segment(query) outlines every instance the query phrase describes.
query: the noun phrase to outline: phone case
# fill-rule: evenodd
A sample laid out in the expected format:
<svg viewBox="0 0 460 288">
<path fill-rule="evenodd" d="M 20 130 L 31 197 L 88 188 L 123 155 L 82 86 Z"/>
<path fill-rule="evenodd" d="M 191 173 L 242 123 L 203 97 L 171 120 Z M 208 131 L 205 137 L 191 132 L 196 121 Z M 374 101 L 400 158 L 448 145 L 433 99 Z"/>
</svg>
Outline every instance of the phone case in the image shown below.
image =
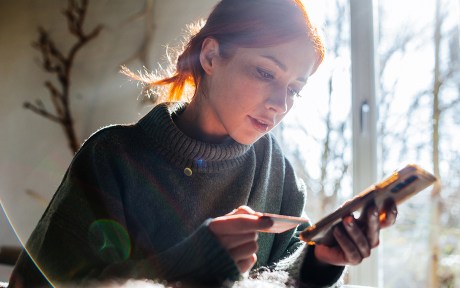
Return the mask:
<svg viewBox="0 0 460 288">
<path fill-rule="evenodd" d="M 436 177 L 419 166 L 415 164 L 409 164 L 400 170 L 395 172 L 390 176 L 382 181 L 369 187 L 359 194 L 348 201 L 339 208 L 313 225 L 301 232 L 300 237 L 304 242 L 314 241 L 323 235 L 333 225 L 339 222 L 344 217 L 352 213 L 360 210 L 373 200 L 380 210 L 388 198 L 393 198 L 396 204 L 398 205 L 409 198 L 428 187 L 436 181 Z"/>
</svg>

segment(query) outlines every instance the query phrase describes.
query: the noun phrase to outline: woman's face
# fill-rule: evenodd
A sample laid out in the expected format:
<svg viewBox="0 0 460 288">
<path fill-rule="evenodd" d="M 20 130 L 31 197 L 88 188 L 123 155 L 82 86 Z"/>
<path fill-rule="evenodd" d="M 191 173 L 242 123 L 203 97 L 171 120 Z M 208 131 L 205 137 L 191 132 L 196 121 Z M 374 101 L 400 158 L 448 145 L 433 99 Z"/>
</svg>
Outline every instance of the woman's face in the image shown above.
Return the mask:
<svg viewBox="0 0 460 288">
<path fill-rule="evenodd" d="M 215 142 L 223 142 L 230 137 L 242 144 L 252 144 L 278 124 L 290 110 L 297 95 L 306 83 L 308 77 L 313 71 L 316 59 L 316 53 L 310 42 L 303 38 L 271 47 L 259 48 L 237 48 L 230 59 L 224 59 L 218 55 L 218 43 L 213 39 L 208 39 L 204 42 L 201 61 L 206 72 L 205 81 L 206 89 L 204 95 L 200 95 L 201 120 L 199 130 Z"/>
</svg>

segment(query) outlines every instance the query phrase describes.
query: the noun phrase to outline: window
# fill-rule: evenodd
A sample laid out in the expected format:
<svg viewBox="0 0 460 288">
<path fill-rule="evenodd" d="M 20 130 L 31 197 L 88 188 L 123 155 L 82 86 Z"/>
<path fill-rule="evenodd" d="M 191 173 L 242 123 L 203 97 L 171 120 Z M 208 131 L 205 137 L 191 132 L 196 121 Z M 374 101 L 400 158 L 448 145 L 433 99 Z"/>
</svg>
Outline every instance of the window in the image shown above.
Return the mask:
<svg viewBox="0 0 460 288">
<path fill-rule="evenodd" d="M 378 130 L 380 174 L 388 173 L 399 163 L 406 161 L 419 163 L 439 176 L 442 182 L 441 190 L 428 188 L 415 198 L 401 206 L 397 225 L 383 234 L 382 258 L 380 267 L 385 287 L 458 287 L 460 283 L 460 231 L 459 227 L 460 203 L 459 166 L 458 162 L 460 138 L 455 131 L 459 131 L 460 94 L 459 37 L 459 2 L 447 0 L 411 1 L 391 1 L 380 1 L 379 14 L 380 33 L 378 51 L 380 68 L 379 72 L 378 107 L 380 116 L 377 125 Z"/>
<path fill-rule="evenodd" d="M 325 61 L 302 92 L 303 96 L 276 132 L 299 174 L 306 182 L 308 189 L 307 213 L 315 221 L 334 209 L 351 196 L 407 163 L 416 163 L 438 175 L 442 181 L 441 192 L 432 194 L 432 186 L 400 207 L 397 224 L 382 232 L 382 243 L 377 253 L 349 273 L 346 280 L 353 284 L 381 287 L 456 287 L 460 282 L 460 201 L 460 144 L 460 55 L 459 36 L 460 2 L 454 0 L 396 1 L 325 0 L 321 1 L 304 0 L 311 15 L 324 29 L 327 52 Z"/>
</svg>

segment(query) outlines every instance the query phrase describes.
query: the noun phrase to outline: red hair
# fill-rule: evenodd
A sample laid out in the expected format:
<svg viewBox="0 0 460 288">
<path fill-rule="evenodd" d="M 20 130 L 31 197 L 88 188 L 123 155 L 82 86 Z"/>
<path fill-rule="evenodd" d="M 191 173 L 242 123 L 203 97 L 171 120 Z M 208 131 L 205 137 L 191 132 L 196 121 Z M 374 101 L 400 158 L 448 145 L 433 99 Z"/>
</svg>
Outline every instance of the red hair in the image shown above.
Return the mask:
<svg viewBox="0 0 460 288">
<path fill-rule="evenodd" d="M 221 0 L 214 8 L 203 27 L 190 38 L 183 51 L 178 57 L 173 75 L 156 81 L 153 77 L 144 78 L 140 77 L 135 77 L 147 83 L 146 89 L 150 90 L 163 85 L 169 85 L 169 90 L 166 96 L 162 101 L 177 101 L 183 99 L 185 87 L 191 87 L 195 93 L 204 76 L 204 71 L 201 65 L 199 58 L 203 41 L 209 37 L 216 39 L 219 44 L 220 57 L 230 58 L 234 50 L 239 47 L 251 48 L 273 46 L 303 36 L 310 40 L 317 53 L 316 64 L 313 71 L 317 69 L 324 57 L 324 45 L 316 29 L 312 24 L 305 8 L 300 0 Z M 134 77 L 131 72 L 125 70 L 124 73 Z"/>
</svg>

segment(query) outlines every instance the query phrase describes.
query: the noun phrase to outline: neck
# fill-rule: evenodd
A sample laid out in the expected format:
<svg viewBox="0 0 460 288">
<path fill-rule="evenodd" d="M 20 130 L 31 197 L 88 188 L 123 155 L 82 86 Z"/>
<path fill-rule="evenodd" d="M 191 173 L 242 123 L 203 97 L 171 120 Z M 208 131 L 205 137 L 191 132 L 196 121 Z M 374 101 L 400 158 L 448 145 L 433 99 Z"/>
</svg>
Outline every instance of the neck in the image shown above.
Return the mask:
<svg viewBox="0 0 460 288">
<path fill-rule="evenodd" d="M 175 123 L 182 132 L 192 138 L 204 142 L 216 144 L 223 144 L 230 140 L 230 137 L 226 134 L 218 133 L 215 123 L 215 118 L 211 116 L 213 113 L 209 108 L 209 107 L 199 100 L 204 95 L 195 95 L 183 113 L 177 116 Z"/>
</svg>

